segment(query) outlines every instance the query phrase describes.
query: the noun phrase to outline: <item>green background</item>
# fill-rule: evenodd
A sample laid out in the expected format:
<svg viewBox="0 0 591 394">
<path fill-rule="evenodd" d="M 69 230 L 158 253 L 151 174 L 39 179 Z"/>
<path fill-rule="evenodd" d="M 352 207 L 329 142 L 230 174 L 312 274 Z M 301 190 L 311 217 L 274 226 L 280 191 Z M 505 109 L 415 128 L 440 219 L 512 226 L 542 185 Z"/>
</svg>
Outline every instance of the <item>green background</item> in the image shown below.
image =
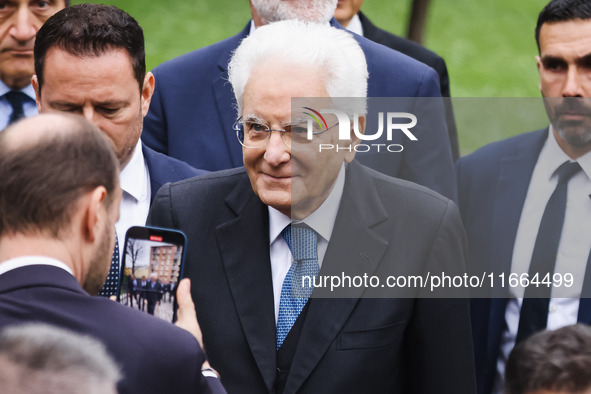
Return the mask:
<svg viewBox="0 0 591 394">
<path fill-rule="evenodd" d="M 538 82 L 535 60 L 537 53 L 534 36 L 534 30 L 537 16 L 548 0 L 431 0 L 425 34 L 424 45 L 446 59 L 450 76 L 452 97 L 539 97 Z M 250 18 L 249 0 L 146 0 L 90 1 L 111 4 L 123 9 L 136 18 L 145 31 L 147 64 L 149 70 L 162 62 L 192 50 L 206 46 L 233 35 L 240 31 Z M 362 9 L 377 26 L 399 35 L 404 35 L 410 7 L 410 0 L 365 0 Z M 460 150 L 465 154 L 490 141 L 499 139 L 523 131 L 505 127 L 492 134 L 459 124 Z"/>
</svg>

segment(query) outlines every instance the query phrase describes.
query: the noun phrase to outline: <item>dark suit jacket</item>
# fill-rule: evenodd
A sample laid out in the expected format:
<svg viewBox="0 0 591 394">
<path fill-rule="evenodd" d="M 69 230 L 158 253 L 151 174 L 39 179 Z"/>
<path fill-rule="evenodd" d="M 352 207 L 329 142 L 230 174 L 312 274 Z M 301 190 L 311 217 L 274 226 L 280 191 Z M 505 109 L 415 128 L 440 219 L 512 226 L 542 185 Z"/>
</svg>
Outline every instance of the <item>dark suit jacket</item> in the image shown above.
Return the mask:
<svg viewBox="0 0 591 394">
<path fill-rule="evenodd" d="M 468 237 L 469 252 L 468 265 L 497 272 L 510 272 L 515 239 L 530 180 L 539 155 L 547 137 L 548 129 L 542 129 L 490 144 L 459 160 L 456 165 L 458 177 L 460 209 L 463 221 Z M 493 298 L 491 299 L 474 299 L 471 308 L 477 379 L 479 393 L 491 393 L 496 371 L 496 363 L 499 356 L 501 339 L 504 327 L 507 298 Z M 579 309 L 578 322 L 591 323 L 591 304 L 588 299 L 582 299 Z"/>
<path fill-rule="evenodd" d="M 161 186 L 169 182 L 174 182 L 207 173 L 207 171 L 196 169 L 181 161 L 167 156 L 151 149 L 142 143 L 142 150 L 149 174 L 150 178 L 151 192 L 151 200 L 152 202 Z"/>
<path fill-rule="evenodd" d="M 438 73 L 441 92 L 442 97 L 450 97 L 449 77 L 446 64 L 443 58 L 419 44 L 412 41 L 395 35 L 374 25 L 362 12 L 358 13 L 363 30 L 363 34 L 366 38 L 400 52 L 421 62 L 432 68 Z M 456 126 L 452 107 L 450 101 L 446 101 L 446 114 L 448 130 L 448 134 L 451 146 L 453 158 L 455 162 L 459 157 L 459 146 Z"/>
<path fill-rule="evenodd" d="M 227 80 L 227 66 L 232 53 L 249 33 L 250 23 L 241 32 L 230 38 L 163 63 L 154 69 L 156 86 L 150 109 L 144 124 L 143 141 L 153 149 L 189 163 L 195 167 L 213 171 L 242 166 L 242 152 L 232 127 L 237 117 L 235 100 L 231 86 Z M 431 188 L 452 199 L 456 198 L 455 177 L 443 111 L 433 116 L 433 125 L 427 125 L 417 132 L 418 142 L 404 140 L 402 133 L 396 133 L 394 143 L 403 143 L 405 147 L 404 153 L 380 155 L 364 154 L 357 155 L 360 161 L 386 174 L 413 181 Z M 424 64 L 358 35 L 354 35 L 365 53 L 370 75 L 368 89 L 368 97 L 440 97 L 440 90 L 437 74 Z M 409 112 L 413 112 L 413 101 L 409 100 Z M 338 28 L 342 28 L 334 19 L 330 22 Z"/>
<path fill-rule="evenodd" d="M 149 304 L 153 304 L 159 301 L 161 301 L 163 292 L 162 284 L 161 286 L 160 282 L 156 282 L 154 286 L 152 288 L 152 284 L 149 280 L 148 282 L 144 288 L 145 297 L 148 301 Z"/>
<path fill-rule="evenodd" d="M 225 393 L 217 379 L 203 378 L 199 370 L 205 358 L 196 340 L 187 332 L 168 323 L 101 297 L 91 297 L 81 287 L 74 277 L 62 269 L 50 266 L 34 265 L 11 270 L 0 276 L 0 328 L 10 325 L 36 321 L 52 324 L 96 337 L 105 344 L 109 352 L 122 367 L 123 379 L 118 386 L 118 394 L 151 393 Z"/>
<path fill-rule="evenodd" d="M 276 333 L 268 231 L 268 209 L 253 192 L 248 178 L 243 168 L 214 173 L 164 186 L 155 199 L 148 221 L 152 225 L 182 229 L 188 238 L 185 273 L 192 281 L 192 291 L 211 364 L 221 373 L 223 385 L 232 393 L 273 393 L 276 374 Z M 473 393 L 475 389 L 467 300 L 362 298 L 362 289 L 356 289 L 346 298 L 311 298 L 286 384 L 284 393 Z M 353 267 L 369 274 L 382 274 L 392 268 L 409 273 L 438 264 L 442 266 L 454 265 L 464 260 L 464 239 L 458 213 L 453 203 L 428 189 L 383 175 L 353 162 L 347 168 L 345 186 L 332 237 L 322 265 L 321 274 L 338 271 L 341 266 Z M 365 262 L 359 265 L 360 255 Z"/>
</svg>

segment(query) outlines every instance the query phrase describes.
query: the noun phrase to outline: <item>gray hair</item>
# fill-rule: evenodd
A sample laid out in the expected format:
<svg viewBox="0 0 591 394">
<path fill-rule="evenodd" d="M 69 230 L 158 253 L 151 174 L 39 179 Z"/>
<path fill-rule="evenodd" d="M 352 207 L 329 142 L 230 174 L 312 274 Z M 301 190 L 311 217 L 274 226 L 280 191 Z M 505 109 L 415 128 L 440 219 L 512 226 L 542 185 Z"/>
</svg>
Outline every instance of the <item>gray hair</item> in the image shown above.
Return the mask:
<svg viewBox="0 0 591 394">
<path fill-rule="evenodd" d="M 368 73 L 365 56 L 361 48 L 352 35 L 344 30 L 335 28 L 321 24 L 307 23 L 293 20 L 272 23 L 259 28 L 251 35 L 244 39 L 233 55 L 228 68 L 229 80 L 232 85 L 238 106 L 238 116 L 242 113 L 244 89 L 254 69 L 260 64 L 269 60 L 278 61 L 286 66 L 295 65 L 307 67 L 320 71 L 326 78 L 326 89 L 330 97 L 366 97 Z"/>
<path fill-rule="evenodd" d="M 104 345 L 94 338 L 61 328 L 39 323 L 28 324 L 8 327 L 0 331 L 0 385 L 2 393 L 37 394 L 105 394 L 116 393 L 116 384 L 122 378 L 119 369 L 112 357 L 108 354 Z"/>
<path fill-rule="evenodd" d="M 337 0 L 302 0 L 294 1 L 272 0 L 250 0 L 253 6 L 265 24 L 267 23 L 292 19 L 295 19 L 306 22 L 323 23 L 328 23 L 333 16 L 337 5 Z"/>
</svg>

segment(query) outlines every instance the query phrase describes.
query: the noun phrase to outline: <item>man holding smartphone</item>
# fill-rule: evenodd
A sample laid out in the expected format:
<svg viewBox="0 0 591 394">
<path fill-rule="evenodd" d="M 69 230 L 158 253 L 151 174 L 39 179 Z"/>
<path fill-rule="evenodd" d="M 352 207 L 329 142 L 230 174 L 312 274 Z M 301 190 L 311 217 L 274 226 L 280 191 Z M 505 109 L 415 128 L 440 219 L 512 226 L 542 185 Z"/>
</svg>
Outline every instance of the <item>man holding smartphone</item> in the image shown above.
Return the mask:
<svg viewBox="0 0 591 394">
<path fill-rule="evenodd" d="M 190 331 L 193 335 L 169 323 L 103 298 L 89 296 L 97 293 L 104 281 L 115 241 L 112 236 L 119 211 L 121 196 L 118 164 L 110 142 L 99 129 L 81 117 L 62 114 L 48 114 L 24 120 L 0 133 L 0 256 L 0 327 L 34 321 L 52 324 L 96 337 L 102 341 L 120 366 L 123 377 L 118 386 L 118 394 L 143 393 L 225 393 L 220 383 L 208 369 L 203 373 L 200 369 L 209 365 L 199 344 L 200 336 L 186 281 L 179 286 L 179 325 Z"/>
</svg>

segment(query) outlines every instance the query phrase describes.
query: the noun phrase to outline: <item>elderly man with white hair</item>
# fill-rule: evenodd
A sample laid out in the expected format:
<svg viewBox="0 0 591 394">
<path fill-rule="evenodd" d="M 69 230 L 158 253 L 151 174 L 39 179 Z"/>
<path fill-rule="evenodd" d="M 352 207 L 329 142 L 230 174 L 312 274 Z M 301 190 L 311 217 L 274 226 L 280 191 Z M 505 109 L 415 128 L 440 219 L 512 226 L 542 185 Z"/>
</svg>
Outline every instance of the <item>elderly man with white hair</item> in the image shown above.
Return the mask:
<svg viewBox="0 0 591 394">
<path fill-rule="evenodd" d="M 156 83 L 149 113 L 146 117 L 142 137 L 145 144 L 155 150 L 186 162 L 195 167 L 212 171 L 242 166 L 242 154 L 240 145 L 234 139 L 232 126 L 236 119 L 231 109 L 237 105 L 228 80 L 228 66 L 230 58 L 240 43 L 257 29 L 269 23 L 287 20 L 295 20 L 332 26 L 344 30 L 333 17 L 338 0 L 249 0 L 252 19 L 241 32 L 220 42 L 191 52 L 166 62 L 153 69 Z M 433 112 L 432 117 L 417 126 L 418 141 L 409 142 L 400 134 L 396 134 L 391 142 L 380 138 L 379 143 L 404 143 L 404 153 L 385 155 L 368 152 L 358 156 L 360 162 L 385 174 L 418 183 L 452 199 L 456 198 L 456 184 L 450 147 L 443 108 Z M 409 105 L 421 108 L 422 100 L 417 103 L 417 98 L 441 97 L 438 74 L 431 68 L 403 54 L 358 35 L 353 35 L 366 57 L 369 74 L 367 93 L 368 97 L 385 97 L 408 98 Z M 293 44 L 290 40 L 281 44 L 288 48 Z"/>
<path fill-rule="evenodd" d="M 329 298 L 316 280 L 330 273 L 380 276 L 389 271 L 417 272 L 431 266 L 463 263 L 464 239 L 456 206 L 449 200 L 421 186 L 391 178 L 364 167 L 354 160 L 357 137 L 339 141 L 340 151 L 318 152 L 319 144 L 335 143 L 341 134 L 334 117 L 323 115 L 327 124 L 321 126 L 304 118 L 322 106 L 334 104 L 333 96 L 366 97 L 368 72 L 362 49 L 348 32 L 323 25 L 283 20 L 258 29 L 236 50 L 229 67 L 229 76 L 238 104 L 237 138 L 241 144 L 245 168 L 227 170 L 167 185 L 158 192 L 148 220 L 152 225 L 182 229 L 188 237 L 185 275 L 193 281 L 192 291 L 211 364 L 218 370 L 229 393 L 474 393 L 474 380 L 467 299 L 372 298 L 372 290 L 360 287 L 345 290 L 340 298 Z M 305 97 L 305 111 L 292 98 Z M 313 280 L 313 286 L 299 284 L 306 278 Z M 360 116 L 359 131 L 363 131 L 364 117 Z"/>
</svg>

